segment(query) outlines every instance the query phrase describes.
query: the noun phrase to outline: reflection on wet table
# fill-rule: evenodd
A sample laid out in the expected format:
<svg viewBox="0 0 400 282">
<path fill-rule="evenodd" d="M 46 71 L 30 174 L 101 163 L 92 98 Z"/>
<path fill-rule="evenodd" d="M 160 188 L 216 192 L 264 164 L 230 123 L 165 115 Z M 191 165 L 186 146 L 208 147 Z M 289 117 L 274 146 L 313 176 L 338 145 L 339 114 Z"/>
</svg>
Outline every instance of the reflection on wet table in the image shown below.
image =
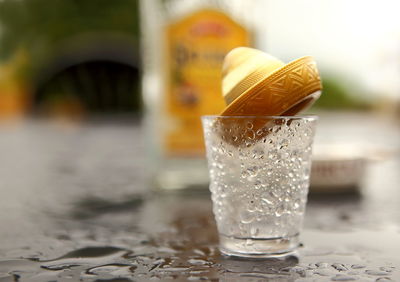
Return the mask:
<svg viewBox="0 0 400 282">
<path fill-rule="evenodd" d="M 211 208 L 211 201 L 207 192 L 182 194 L 150 193 L 146 186 L 143 145 L 138 137 L 142 133 L 140 127 L 124 124 L 93 124 L 61 128 L 40 122 L 30 122 L 14 127 L 7 127 L 0 131 L 0 154 L 4 165 L 0 170 L 0 281 L 163 281 L 167 280 L 190 281 L 202 280 L 211 281 L 400 281 L 400 196 L 399 183 L 400 159 L 398 155 L 370 166 L 361 191 L 350 195 L 310 195 L 304 229 L 301 235 L 302 245 L 297 255 L 282 259 L 260 260 L 240 260 L 221 256 L 217 247 L 218 238 Z"/>
</svg>

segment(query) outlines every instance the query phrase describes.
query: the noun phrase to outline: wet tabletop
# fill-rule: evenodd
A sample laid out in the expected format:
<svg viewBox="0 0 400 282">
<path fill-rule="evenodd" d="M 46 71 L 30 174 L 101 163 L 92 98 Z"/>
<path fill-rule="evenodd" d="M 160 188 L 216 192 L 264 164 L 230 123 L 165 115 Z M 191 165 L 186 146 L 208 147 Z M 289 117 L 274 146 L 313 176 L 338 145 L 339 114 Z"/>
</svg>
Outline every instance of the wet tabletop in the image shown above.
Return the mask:
<svg viewBox="0 0 400 282">
<path fill-rule="evenodd" d="M 382 119 L 355 115 L 323 115 L 317 141 L 359 138 L 391 150 L 385 157 L 371 163 L 358 193 L 343 195 L 310 195 L 304 229 L 301 235 L 302 245 L 297 255 L 282 259 L 260 260 L 241 260 L 221 256 L 217 247 L 217 233 L 212 214 L 210 196 L 206 191 L 194 193 L 155 193 L 146 183 L 146 160 L 142 129 L 137 121 L 95 121 L 77 125 L 64 125 L 43 121 L 27 121 L 14 126 L 3 125 L 0 132 L 0 281 L 194 281 L 198 280 L 213 281 L 400 281 L 400 155 L 396 149 L 400 145 L 399 125 Z M 369 126 L 358 126 L 361 121 L 368 122 Z M 334 127 L 339 131 L 330 132 Z"/>
</svg>

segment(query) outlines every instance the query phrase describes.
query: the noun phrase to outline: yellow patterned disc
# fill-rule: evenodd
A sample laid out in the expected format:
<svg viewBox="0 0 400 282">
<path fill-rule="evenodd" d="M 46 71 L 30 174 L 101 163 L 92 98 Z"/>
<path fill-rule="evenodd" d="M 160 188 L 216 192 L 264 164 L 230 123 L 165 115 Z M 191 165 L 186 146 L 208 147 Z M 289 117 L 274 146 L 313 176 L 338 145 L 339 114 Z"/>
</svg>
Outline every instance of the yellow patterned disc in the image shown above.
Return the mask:
<svg viewBox="0 0 400 282">
<path fill-rule="evenodd" d="M 322 86 L 318 70 L 315 62 L 312 57 L 308 56 L 300 58 L 285 65 L 279 60 L 267 54 L 255 49 L 244 47 L 234 48 L 225 58 L 223 73 L 223 95 L 226 102 L 227 106 L 221 115 L 238 116 L 247 116 L 266 115 L 270 116 L 287 115 L 294 115 L 307 108 L 315 102 L 320 97 Z"/>
</svg>

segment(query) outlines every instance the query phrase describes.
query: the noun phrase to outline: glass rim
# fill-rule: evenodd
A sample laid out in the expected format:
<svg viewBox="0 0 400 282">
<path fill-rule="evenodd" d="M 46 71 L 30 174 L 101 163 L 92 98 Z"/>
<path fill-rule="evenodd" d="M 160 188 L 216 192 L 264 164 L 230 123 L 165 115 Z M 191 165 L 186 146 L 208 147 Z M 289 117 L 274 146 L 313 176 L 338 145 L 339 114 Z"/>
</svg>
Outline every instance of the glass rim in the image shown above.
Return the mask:
<svg viewBox="0 0 400 282">
<path fill-rule="evenodd" d="M 314 115 L 299 115 L 291 116 L 263 115 L 247 115 L 249 116 L 241 115 L 236 116 L 232 115 L 202 115 L 201 118 L 204 119 L 213 119 L 217 118 L 228 119 L 232 118 L 239 119 L 257 119 L 255 118 L 264 119 L 273 119 L 277 120 L 282 119 L 305 119 L 318 120 L 320 116 Z"/>
</svg>

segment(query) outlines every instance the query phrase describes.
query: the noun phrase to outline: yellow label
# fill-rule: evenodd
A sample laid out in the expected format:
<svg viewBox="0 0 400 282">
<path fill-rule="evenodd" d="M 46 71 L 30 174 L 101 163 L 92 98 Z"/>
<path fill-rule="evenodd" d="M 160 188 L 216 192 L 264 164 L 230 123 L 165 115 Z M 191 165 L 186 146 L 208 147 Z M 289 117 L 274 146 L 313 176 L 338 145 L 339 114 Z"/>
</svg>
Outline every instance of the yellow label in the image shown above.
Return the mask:
<svg viewBox="0 0 400 282">
<path fill-rule="evenodd" d="M 25 69 L 29 59 L 25 50 L 19 48 L 7 62 L 0 62 L 0 121 L 4 118 L 12 118 L 21 116 L 27 113 L 29 103 L 30 105 L 31 92 L 25 77 L 21 75 L 21 69 Z"/>
<path fill-rule="evenodd" d="M 165 104 L 168 118 L 168 127 L 166 128 L 165 145 L 166 152 L 170 155 L 195 155 L 202 154 L 204 150 L 204 143 L 200 116 L 219 113 L 226 107 L 221 93 L 222 65 L 224 56 L 232 49 L 239 46 L 250 46 L 250 34 L 246 29 L 221 12 L 213 10 L 201 10 L 167 27 L 167 64 L 166 75 L 167 83 Z"/>
</svg>

